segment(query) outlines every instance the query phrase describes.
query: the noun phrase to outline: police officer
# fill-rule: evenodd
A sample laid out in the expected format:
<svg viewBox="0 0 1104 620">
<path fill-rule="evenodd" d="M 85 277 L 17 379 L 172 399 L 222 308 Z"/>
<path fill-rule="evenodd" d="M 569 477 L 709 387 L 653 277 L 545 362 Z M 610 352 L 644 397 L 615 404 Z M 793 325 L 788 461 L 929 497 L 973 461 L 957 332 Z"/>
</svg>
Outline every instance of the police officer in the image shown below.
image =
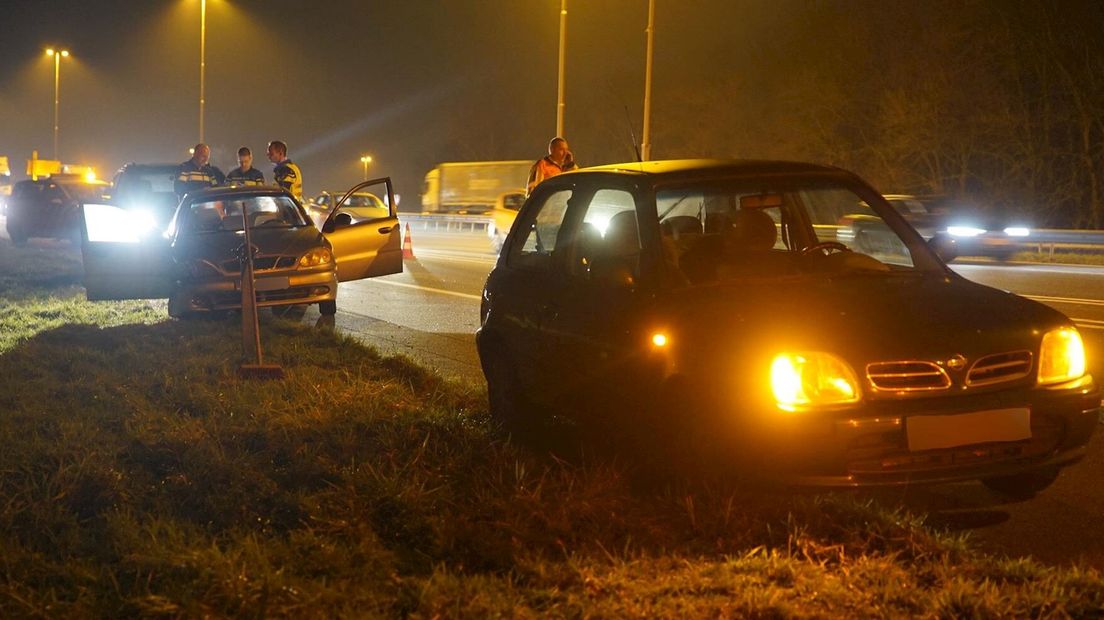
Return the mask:
<svg viewBox="0 0 1104 620">
<path fill-rule="evenodd" d="M 302 176 L 300 168 L 287 157 L 287 145 L 281 141 L 273 141 L 268 144 L 267 151 L 267 157 L 274 165 L 274 179 L 276 184 L 290 192 L 297 200 L 302 201 Z"/>
<path fill-rule="evenodd" d="M 205 143 L 199 143 L 193 149 L 193 154 L 192 158 L 182 163 L 178 168 L 177 175 L 174 181 L 174 192 L 179 196 L 195 190 L 207 188 L 223 184 L 225 180 L 223 173 L 216 167 L 209 164 L 210 156 L 210 148 Z"/>
<path fill-rule="evenodd" d="M 237 186 L 259 186 L 265 184 L 265 179 L 263 173 L 252 166 L 253 158 L 251 151 L 248 147 L 243 146 L 238 151 L 238 157 L 239 167 L 229 172 L 226 177 L 227 184 Z"/>
<path fill-rule="evenodd" d="M 526 194 L 528 196 L 541 181 L 567 171 L 578 169 L 566 140 L 561 137 L 555 137 L 549 142 L 548 149 L 549 155 L 535 162 L 531 168 L 528 179 Z"/>
</svg>

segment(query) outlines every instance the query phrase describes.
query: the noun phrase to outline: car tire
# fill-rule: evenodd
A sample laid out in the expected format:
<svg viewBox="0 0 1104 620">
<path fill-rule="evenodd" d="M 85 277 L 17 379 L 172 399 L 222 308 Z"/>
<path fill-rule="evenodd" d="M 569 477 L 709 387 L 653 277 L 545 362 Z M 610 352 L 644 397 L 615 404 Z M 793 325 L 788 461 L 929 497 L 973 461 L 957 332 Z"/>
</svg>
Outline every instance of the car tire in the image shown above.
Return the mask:
<svg viewBox="0 0 1104 620">
<path fill-rule="evenodd" d="M 337 309 L 336 300 L 331 300 L 327 301 L 323 301 L 319 302 L 319 310 L 322 316 L 332 316 L 336 314 Z"/>
<path fill-rule="evenodd" d="M 7 225 L 7 232 L 14 245 L 21 247 L 25 246 L 28 238 L 21 226 L 13 222 L 9 218 Z"/>
<path fill-rule="evenodd" d="M 520 386 L 515 369 L 505 357 L 496 356 L 488 358 L 485 369 L 488 391 L 489 416 L 506 431 L 511 434 L 524 439 L 532 438 L 544 420 L 538 409 L 524 393 Z"/>
<path fill-rule="evenodd" d="M 183 309 L 182 303 L 177 295 L 171 295 L 168 300 L 168 313 L 171 318 L 182 320 L 192 320 L 198 317 L 197 313 Z"/>
<path fill-rule="evenodd" d="M 1048 467 L 1046 468 L 1011 475 L 986 478 L 980 481 L 989 489 L 1013 499 L 1026 499 L 1032 497 L 1054 483 L 1060 472 L 1059 467 Z"/>
</svg>

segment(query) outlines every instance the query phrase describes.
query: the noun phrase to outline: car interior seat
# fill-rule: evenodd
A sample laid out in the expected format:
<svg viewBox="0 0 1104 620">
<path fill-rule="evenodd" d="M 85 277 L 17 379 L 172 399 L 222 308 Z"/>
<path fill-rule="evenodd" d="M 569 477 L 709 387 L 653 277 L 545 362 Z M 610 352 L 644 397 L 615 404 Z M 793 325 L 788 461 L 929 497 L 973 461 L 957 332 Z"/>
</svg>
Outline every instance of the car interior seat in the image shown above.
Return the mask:
<svg viewBox="0 0 1104 620">
<path fill-rule="evenodd" d="M 773 248 L 777 239 L 777 230 L 773 220 L 765 211 L 754 209 L 744 209 L 735 213 L 731 220 L 731 225 L 725 232 L 726 247 L 737 252 L 760 252 L 767 251 Z"/>
<path fill-rule="evenodd" d="M 609 220 L 604 237 L 603 248 L 603 255 L 611 257 L 625 257 L 638 255 L 640 250 L 639 233 L 635 211 L 631 210 L 625 210 L 616 214 Z"/>
</svg>

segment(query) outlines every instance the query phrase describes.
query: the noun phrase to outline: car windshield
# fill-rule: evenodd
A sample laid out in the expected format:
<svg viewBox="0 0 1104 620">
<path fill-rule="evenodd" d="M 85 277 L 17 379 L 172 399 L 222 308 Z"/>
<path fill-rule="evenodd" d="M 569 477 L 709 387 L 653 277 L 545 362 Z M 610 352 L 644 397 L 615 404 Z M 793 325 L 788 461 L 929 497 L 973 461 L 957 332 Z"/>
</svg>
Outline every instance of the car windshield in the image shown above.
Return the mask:
<svg viewBox="0 0 1104 620">
<path fill-rule="evenodd" d="M 174 194 L 174 180 L 176 176 L 175 171 L 153 169 L 145 170 L 128 171 L 116 177 L 116 185 L 115 192 L 121 196 L 130 196 L 154 193 L 159 194 Z"/>
<path fill-rule="evenodd" d="M 793 182 L 705 183 L 662 188 L 656 194 L 662 249 L 665 259 L 692 284 L 703 284 L 744 277 L 773 277 L 811 273 L 861 273 L 918 272 L 918 264 L 931 265 L 930 255 L 918 262 L 914 253 L 927 251 L 897 233 L 904 224 L 898 221 L 890 224 L 850 188 L 821 182 L 798 183 Z"/>
<path fill-rule="evenodd" d="M 89 183 L 69 183 L 64 186 L 72 197 L 77 200 L 82 202 L 89 201 L 97 201 L 102 199 L 106 190 L 106 185 Z"/>
<path fill-rule="evenodd" d="M 181 225 L 181 231 L 192 233 L 208 233 L 230 231 L 241 231 L 243 227 L 243 208 L 247 215 L 251 228 L 291 228 L 308 225 L 293 199 L 286 196 L 250 196 L 229 198 L 192 203 L 187 209 Z"/>
</svg>

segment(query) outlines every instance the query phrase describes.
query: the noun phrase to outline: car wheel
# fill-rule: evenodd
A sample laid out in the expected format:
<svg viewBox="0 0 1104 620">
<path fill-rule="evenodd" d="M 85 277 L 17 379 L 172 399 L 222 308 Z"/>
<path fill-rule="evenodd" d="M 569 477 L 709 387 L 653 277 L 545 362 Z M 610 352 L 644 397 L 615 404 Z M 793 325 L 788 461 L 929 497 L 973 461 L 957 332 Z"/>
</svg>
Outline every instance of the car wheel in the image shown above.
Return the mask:
<svg viewBox="0 0 1104 620">
<path fill-rule="evenodd" d="M 990 489 L 1008 497 L 1016 499 L 1026 499 L 1049 487 L 1056 479 L 1060 472 L 1058 466 L 1045 468 L 1013 475 L 993 477 L 982 479 L 982 483 Z"/>
<path fill-rule="evenodd" d="M 9 219 L 7 226 L 7 232 L 14 245 L 19 246 L 24 246 L 26 243 L 28 238 L 21 226 L 13 222 Z"/>
<path fill-rule="evenodd" d="M 327 301 L 323 301 L 319 302 L 319 309 L 320 313 L 324 316 L 332 316 L 336 314 L 337 309 L 336 300 L 331 300 Z"/>
<path fill-rule="evenodd" d="M 198 315 L 196 312 L 187 310 L 185 305 L 177 295 L 171 295 L 168 300 L 168 313 L 171 318 L 182 320 L 194 320 Z"/>
<path fill-rule="evenodd" d="M 1009 261 L 1013 256 L 1015 254 L 1015 250 L 1002 250 L 993 252 L 992 256 L 998 261 L 1003 262 Z"/>
<path fill-rule="evenodd" d="M 516 372 L 509 362 L 503 357 L 494 356 L 489 359 L 486 366 L 489 412 L 492 419 L 502 426 L 504 430 L 521 438 L 531 438 L 545 420 L 539 409 L 532 403 L 521 388 Z"/>
</svg>

